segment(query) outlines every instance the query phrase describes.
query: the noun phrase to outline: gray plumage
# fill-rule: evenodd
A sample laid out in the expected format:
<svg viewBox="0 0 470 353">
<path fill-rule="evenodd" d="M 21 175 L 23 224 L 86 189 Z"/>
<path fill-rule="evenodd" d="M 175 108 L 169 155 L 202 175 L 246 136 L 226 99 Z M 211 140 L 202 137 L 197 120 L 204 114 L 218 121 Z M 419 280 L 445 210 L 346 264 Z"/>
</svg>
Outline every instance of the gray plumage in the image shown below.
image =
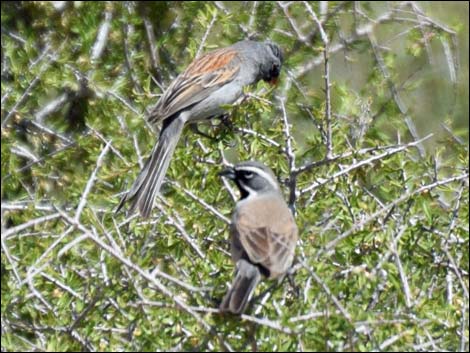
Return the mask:
<svg viewBox="0 0 470 353">
<path fill-rule="evenodd" d="M 273 279 L 283 276 L 292 264 L 296 244 L 298 237 L 298 231 L 294 218 L 282 196 L 276 178 L 270 169 L 257 162 L 244 162 L 224 171 L 220 174 L 233 180 L 239 189 L 242 197 L 238 202 L 232 217 L 231 230 L 231 251 L 232 259 L 236 266 L 235 278 L 220 306 L 220 310 L 240 314 L 246 309 L 254 290 L 262 276 Z"/>
<path fill-rule="evenodd" d="M 121 200 L 116 212 L 120 210 L 127 201 L 131 201 L 130 212 L 138 209 L 142 217 L 147 218 L 150 214 L 155 197 L 159 191 L 178 141 L 181 135 L 185 124 L 220 116 L 225 112 L 220 106 L 234 103 L 242 94 L 244 87 L 255 83 L 261 79 L 270 82 L 276 80 L 280 73 L 283 59 L 281 50 L 276 44 L 269 42 L 241 41 L 229 47 L 213 51 L 193 61 L 184 72 L 173 81 L 160 99 L 149 117 L 149 122 L 153 124 L 163 123 L 158 141 L 142 170 L 129 191 Z"/>
</svg>

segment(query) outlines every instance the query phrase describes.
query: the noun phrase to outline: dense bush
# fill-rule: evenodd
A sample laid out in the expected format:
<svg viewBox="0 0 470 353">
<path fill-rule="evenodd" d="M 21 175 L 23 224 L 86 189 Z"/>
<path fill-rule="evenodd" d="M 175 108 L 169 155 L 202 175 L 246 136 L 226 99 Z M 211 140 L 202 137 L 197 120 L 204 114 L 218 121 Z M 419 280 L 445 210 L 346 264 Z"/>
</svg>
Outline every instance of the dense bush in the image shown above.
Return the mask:
<svg viewBox="0 0 470 353">
<path fill-rule="evenodd" d="M 31 350 L 127 350 L 280 350 L 289 351 L 316 350 L 457 350 L 468 351 L 469 296 L 468 291 L 468 24 L 434 21 L 432 7 L 424 12 L 417 3 L 303 2 L 2 2 L 2 131 L 1 156 L 2 180 L 2 351 Z M 149 220 L 113 211 L 123 193 L 130 186 L 157 137 L 144 118 L 167 84 L 199 53 L 247 38 L 272 39 L 284 48 L 286 61 L 278 88 L 272 89 L 263 82 L 249 89 L 243 102 L 228 108 L 231 120 L 199 128 L 215 138 L 208 139 L 186 129 L 173 158 L 164 188 Z M 228 226 L 236 193 L 216 175 L 225 164 L 248 159 L 260 160 L 273 168 L 282 183 L 286 198 L 296 213 L 300 239 L 290 281 L 262 283 L 250 310 L 242 318 L 219 315 L 217 307 L 231 280 L 234 269 L 229 257 Z M 454 4 L 453 11 L 468 14 L 468 3 Z"/>
</svg>

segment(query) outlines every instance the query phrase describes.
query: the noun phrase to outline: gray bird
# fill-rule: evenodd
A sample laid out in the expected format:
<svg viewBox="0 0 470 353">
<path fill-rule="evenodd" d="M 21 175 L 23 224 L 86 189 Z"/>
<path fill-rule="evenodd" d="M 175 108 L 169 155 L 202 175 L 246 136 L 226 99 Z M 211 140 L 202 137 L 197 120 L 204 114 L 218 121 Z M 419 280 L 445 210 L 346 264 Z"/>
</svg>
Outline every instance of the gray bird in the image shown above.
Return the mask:
<svg viewBox="0 0 470 353">
<path fill-rule="evenodd" d="M 220 311 L 238 314 L 243 313 L 252 295 L 255 288 L 262 276 L 272 279 L 282 277 L 291 266 L 298 237 L 298 229 L 293 216 L 282 196 L 276 177 L 270 169 L 259 162 L 250 161 L 238 164 L 221 172 L 220 175 L 228 178 L 234 181 L 240 191 L 241 197 L 237 203 L 233 215 L 230 229 L 231 237 L 231 257 L 236 266 L 235 278 L 220 306 Z"/>
<path fill-rule="evenodd" d="M 282 52 L 278 45 L 271 42 L 260 42 L 245 40 L 228 47 L 212 51 L 193 61 L 184 72 L 175 79 L 161 97 L 148 119 L 151 124 L 163 123 L 159 138 L 143 168 L 129 191 L 121 200 L 116 212 L 120 210 L 126 201 L 131 201 L 130 212 L 138 209 L 142 217 L 147 218 L 150 214 L 155 197 L 159 191 L 178 141 L 186 124 L 221 116 L 225 113 L 221 106 L 234 103 L 243 93 L 243 88 L 262 80 L 272 83 L 276 82 L 279 76 L 283 60 Z"/>
</svg>

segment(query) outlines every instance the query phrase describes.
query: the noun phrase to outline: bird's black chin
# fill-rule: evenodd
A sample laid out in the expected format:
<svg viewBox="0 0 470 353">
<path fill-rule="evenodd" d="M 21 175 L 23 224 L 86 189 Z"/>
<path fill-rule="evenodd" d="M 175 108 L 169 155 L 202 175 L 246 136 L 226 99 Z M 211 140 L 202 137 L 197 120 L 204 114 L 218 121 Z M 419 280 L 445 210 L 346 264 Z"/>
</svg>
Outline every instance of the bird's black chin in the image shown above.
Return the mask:
<svg viewBox="0 0 470 353">
<path fill-rule="evenodd" d="M 248 197 L 250 193 L 242 187 L 241 188 L 239 184 L 238 186 L 240 191 L 240 199 L 244 199 Z"/>
</svg>

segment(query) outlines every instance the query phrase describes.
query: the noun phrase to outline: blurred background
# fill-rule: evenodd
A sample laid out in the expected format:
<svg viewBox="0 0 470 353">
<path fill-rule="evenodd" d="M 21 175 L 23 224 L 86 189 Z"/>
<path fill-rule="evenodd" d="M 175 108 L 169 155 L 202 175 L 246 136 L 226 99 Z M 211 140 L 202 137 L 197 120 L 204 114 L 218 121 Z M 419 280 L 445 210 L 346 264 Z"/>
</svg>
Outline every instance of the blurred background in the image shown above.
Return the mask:
<svg viewBox="0 0 470 353">
<path fill-rule="evenodd" d="M 469 99 L 468 92 L 468 33 L 469 5 L 461 2 L 421 2 L 420 6 L 424 13 L 436 22 L 436 26 L 440 25 L 457 30 L 455 37 L 448 41 L 443 37 L 431 32 L 422 31 L 417 22 L 412 31 L 402 22 L 388 24 L 379 28 L 375 34 L 378 42 L 393 58 L 396 62 L 396 71 L 392 73 L 393 79 L 400 83 L 400 88 L 407 92 L 402 95 L 403 102 L 416 123 L 419 135 L 424 136 L 432 132 L 436 132 L 438 137 L 444 134 L 441 123 L 451 120 L 454 128 L 461 131 L 464 137 L 468 138 L 469 116 L 468 103 Z M 368 88 L 368 74 L 375 63 L 374 58 L 368 51 L 351 54 L 346 57 L 339 55 L 332 64 L 335 68 L 332 72 L 332 79 L 362 94 L 366 92 L 372 96 L 376 93 Z M 388 3 L 371 4 L 378 13 L 386 10 Z M 414 85 L 417 89 L 407 90 Z"/>
<path fill-rule="evenodd" d="M 469 110 L 468 76 L 469 2 L 265 1 L 103 2 L 63 1 L 5 2 L 1 2 L 1 175 L 1 277 L 2 351 L 374 351 L 468 351 L 469 277 L 468 166 Z M 177 147 L 163 189 L 148 220 L 114 210 L 149 155 L 159 130 L 145 119 L 169 84 L 197 55 L 247 39 L 276 41 L 283 49 L 285 58 L 279 85 L 274 89 L 262 82 L 246 90 L 245 102 L 227 108 L 231 123 L 217 122 L 199 128 L 214 138 L 204 138 L 186 129 Z M 217 308 L 235 269 L 230 260 L 228 227 L 237 194 L 216 175 L 224 165 L 252 158 L 271 166 L 294 213 L 300 231 L 292 279 L 276 285 L 265 280 L 260 286 L 252 308 L 241 318 L 220 316 Z"/>
</svg>

